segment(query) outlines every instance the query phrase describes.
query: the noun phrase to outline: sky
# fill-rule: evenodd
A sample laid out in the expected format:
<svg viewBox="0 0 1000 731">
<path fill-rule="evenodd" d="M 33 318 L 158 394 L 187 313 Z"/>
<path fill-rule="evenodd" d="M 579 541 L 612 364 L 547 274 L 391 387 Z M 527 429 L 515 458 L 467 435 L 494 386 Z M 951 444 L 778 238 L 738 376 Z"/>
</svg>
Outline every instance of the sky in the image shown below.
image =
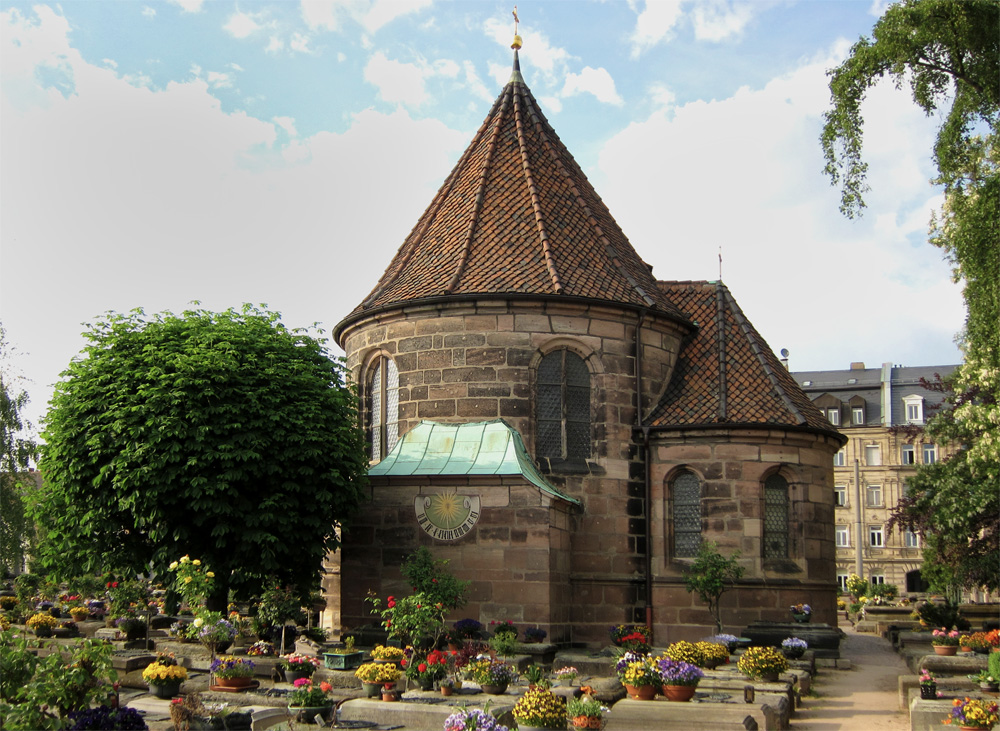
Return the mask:
<svg viewBox="0 0 1000 731">
<path fill-rule="evenodd" d="M 189 0 L 38 3 L 1 1 L 0 13 L 0 313 L 12 366 L 32 399 L 25 414 L 38 425 L 60 374 L 84 347 L 83 330 L 108 311 L 182 312 L 196 302 L 209 311 L 264 303 L 293 328 L 316 325 L 327 333 L 367 295 L 471 139 L 511 74 L 514 5 L 486 1 L 404 0 Z M 940 251 L 926 243 L 929 218 L 942 202 L 929 153 L 939 118 L 926 116 L 888 81 L 873 89 L 863 107 L 870 190 L 864 217 L 850 221 L 839 213 L 839 194 L 824 175 L 819 136 L 829 97 L 826 75 L 884 12 L 884 0 L 539 0 L 518 7 L 521 73 L 551 123 L 658 280 L 721 280 L 774 351 L 788 349 L 791 370 L 847 369 L 852 362 L 942 365 L 961 361 L 954 338 L 965 322 L 961 291 Z"/>
</svg>

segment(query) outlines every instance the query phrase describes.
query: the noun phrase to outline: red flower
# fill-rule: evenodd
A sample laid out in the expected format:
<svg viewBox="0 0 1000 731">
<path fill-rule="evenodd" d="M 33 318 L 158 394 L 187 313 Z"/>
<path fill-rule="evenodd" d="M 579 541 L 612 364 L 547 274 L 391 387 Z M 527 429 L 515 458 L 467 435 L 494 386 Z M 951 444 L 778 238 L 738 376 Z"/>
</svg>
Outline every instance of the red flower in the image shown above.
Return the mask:
<svg viewBox="0 0 1000 731">
<path fill-rule="evenodd" d="M 113 588 L 117 588 L 119 585 L 120 584 L 116 581 L 111 583 Z"/>
<path fill-rule="evenodd" d="M 387 603 L 387 607 L 391 609 L 395 607 L 396 603 L 395 601 L 391 600 L 390 599 Z"/>
<path fill-rule="evenodd" d="M 438 581 L 435 577 L 433 580 L 432 578 L 432 583 L 438 583 Z"/>
<path fill-rule="evenodd" d="M 427 664 L 425 663 L 420 663 L 418 666 L 418 671 L 422 673 L 426 671 L 427 669 Z"/>
</svg>

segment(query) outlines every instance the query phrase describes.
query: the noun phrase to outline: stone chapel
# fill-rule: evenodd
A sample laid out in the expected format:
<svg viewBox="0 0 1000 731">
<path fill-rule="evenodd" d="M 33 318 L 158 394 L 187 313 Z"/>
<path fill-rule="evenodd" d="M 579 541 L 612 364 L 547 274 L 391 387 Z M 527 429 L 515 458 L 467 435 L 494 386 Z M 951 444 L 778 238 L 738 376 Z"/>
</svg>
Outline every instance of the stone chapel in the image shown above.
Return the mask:
<svg viewBox="0 0 1000 731">
<path fill-rule="evenodd" d="M 715 541 L 725 556 L 739 550 L 745 576 L 723 599 L 725 629 L 735 631 L 755 620 L 787 621 L 791 603 L 810 603 L 818 622 L 835 622 L 834 455 L 845 440 L 810 401 L 754 328 L 721 281 L 657 281 L 543 114 L 522 76 L 516 48 L 511 76 L 471 142 L 368 296 L 333 330 L 359 388 L 371 459 L 369 500 L 344 532 L 342 549 L 327 564 L 325 625 L 346 631 L 375 621 L 364 601 L 367 592 L 406 594 L 398 565 L 421 544 L 471 584 L 469 604 L 455 616 L 541 626 L 553 642 L 605 644 L 614 623 L 650 623 L 658 644 L 715 633 L 707 607 L 683 588 L 683 575 L 702 541 Z"/>
</svg>

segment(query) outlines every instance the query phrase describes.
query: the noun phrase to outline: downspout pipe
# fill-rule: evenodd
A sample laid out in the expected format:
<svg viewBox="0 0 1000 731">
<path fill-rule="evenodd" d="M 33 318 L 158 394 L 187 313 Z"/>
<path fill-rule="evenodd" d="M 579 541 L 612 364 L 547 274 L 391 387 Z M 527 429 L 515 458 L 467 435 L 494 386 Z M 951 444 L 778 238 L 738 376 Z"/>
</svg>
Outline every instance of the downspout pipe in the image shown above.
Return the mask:
<svg viewBox="0 0 1000 731">
<path fill-rule="evenodd" d="M 643 410 L 642 352 L 641 331 L 647 312 L 643 310 L 636 325 L 634 339 L 634 346 L 636 406 L 636 425 L 642 434 L 642 458 L 644 462 L 644 532 L 645 536 L 644 547 L 645 616 L 645 622 L 652 640 L 653 629 L 652 576 L 652 479 L 650 443 L 649 439 L 650 431 L 649 427 L 644 425 Z"/>
</svg>

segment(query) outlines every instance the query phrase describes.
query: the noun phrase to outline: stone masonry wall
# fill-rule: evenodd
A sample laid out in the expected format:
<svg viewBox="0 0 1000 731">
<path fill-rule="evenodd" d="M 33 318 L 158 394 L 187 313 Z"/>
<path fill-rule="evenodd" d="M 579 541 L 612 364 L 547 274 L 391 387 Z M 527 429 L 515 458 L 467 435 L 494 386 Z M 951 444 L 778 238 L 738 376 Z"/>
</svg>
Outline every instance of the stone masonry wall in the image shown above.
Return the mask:
<svg viewBox="0 0 1000 731">
<path fill-rule="evenodd" d="M 654 619 L 658 642 L 700 638 L 715 633 L 713 619 L 700 599 L 683 588 L 683 575 L 692 560 L 672 558 L 670 482 L 682 468 L 694 471 L 702 483 L 702 540 L 716 541 L 725 556 L 739 549 L 746 574 L 736 589 L 723 595 L 722 617 L 728 631 L 738 634 L 738 630 L 757 620 L 788 621 L 790 605 L 802 602 L 812 605 L 816 622 L 836 623 L 836 591 L 832 457 L 840 445 L 828 437 L 784 429 L 714 429 L 657 433 L 652 470 L 654 565 Z M 766 477 L 778 471 L 789 483 L 789 559 L 781 561 L 763 559 L 762 538 L 763 484 Z"/>
</svg>

